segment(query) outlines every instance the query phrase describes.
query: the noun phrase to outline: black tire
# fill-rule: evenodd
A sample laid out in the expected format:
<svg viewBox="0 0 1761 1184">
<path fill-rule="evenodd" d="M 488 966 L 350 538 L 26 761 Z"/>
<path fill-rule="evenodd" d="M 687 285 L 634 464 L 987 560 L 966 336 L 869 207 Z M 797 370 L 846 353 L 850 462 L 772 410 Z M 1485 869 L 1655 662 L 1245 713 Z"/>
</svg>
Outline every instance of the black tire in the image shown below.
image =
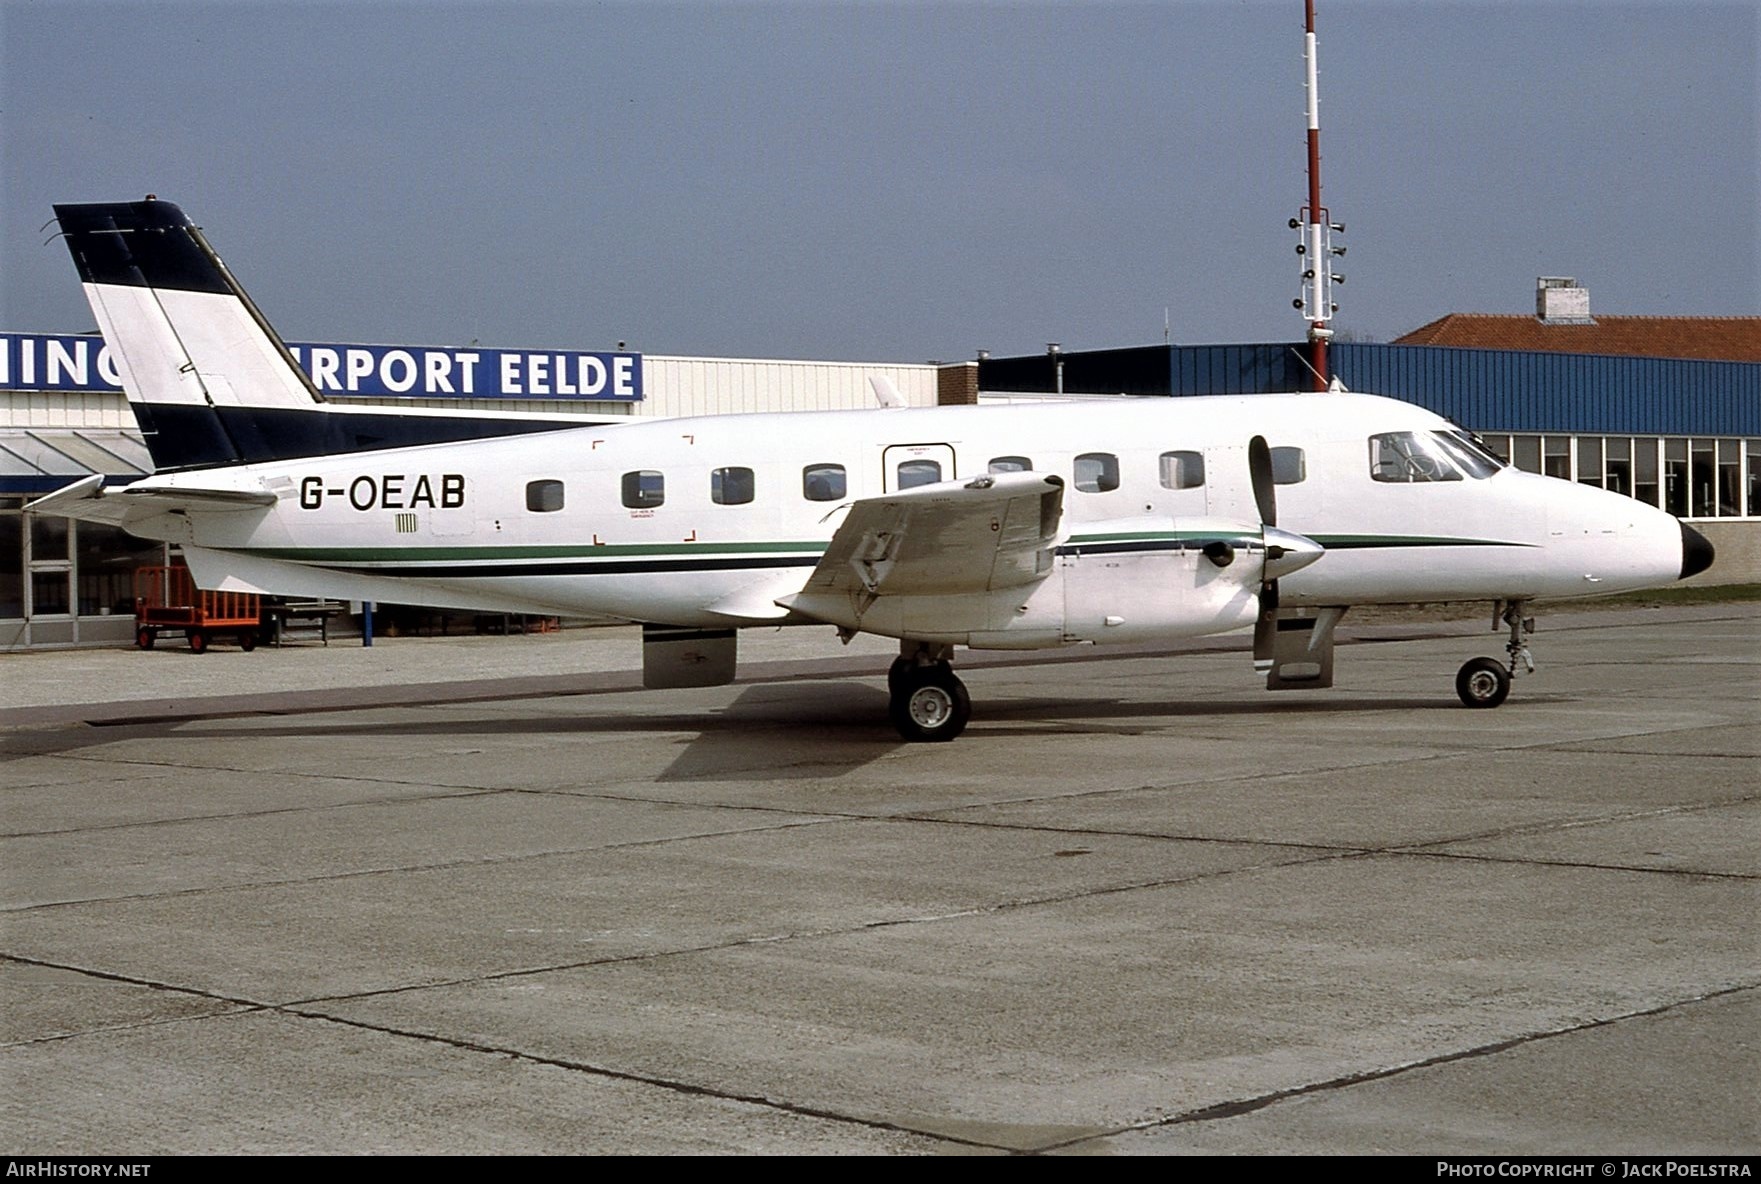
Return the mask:
<svg viewBox="0 0 1761 1184">
<path fill-rule="evenodd" d="M 888 693 L 891 698 L 897 698 L 902 692 L 907 678 L 916 667 L 914 660 L 908 657 L 901 656 L 893 660 L 889 668 L 887 678 Z"/>
<path fill-rule="evenodd" d="M 962 683 L 945 664 L 923 667 L 914 667 L 902 677 L 899 690 L 890 697 L 889 713 L 894 725 L 904 739 L 911 742 L 944 742 L 952 740 L 962 732 L 970 717 L 970 696 Z"/>
<path fill-rule="evenodd" d="M 136 630 L 136 646 L 143 650 L 151 650 L 154 646 L 156 639 L 156 632 L 150 628 L 142 627 Z"/>
<path fill-rule="evenodd" d="M 250 652 L 256 648 L 258 637 L 257 633 L 253 631 L 245 631 L 238 634 L 238 643 L 242 651 Z"/>
<path fill-rule="evenodd" d="M 188 643 L 192 653 L 200 655 L 207 652 L 208 646 L 208 637 L 204 630 L 190 630 L 187 634 Z"/>
<path fill-rule="evenodd" d="M 1511 683 L 1511 676 L 1501 663 L 1489 657 L 1481 657 L 1466 662 L 1459 670 L 1456 679 L 1456 690 L 1462 702 L 1470 708 L 1494 708 L 1503 703 L 1508 695 Z"/>
</svg>

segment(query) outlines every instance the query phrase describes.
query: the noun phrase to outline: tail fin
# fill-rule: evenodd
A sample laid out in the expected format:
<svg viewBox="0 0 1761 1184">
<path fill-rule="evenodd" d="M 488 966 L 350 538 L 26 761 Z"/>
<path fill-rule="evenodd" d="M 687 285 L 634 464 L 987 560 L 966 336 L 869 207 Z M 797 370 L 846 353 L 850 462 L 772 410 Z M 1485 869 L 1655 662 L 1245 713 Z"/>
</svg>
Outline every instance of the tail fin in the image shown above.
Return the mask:
<svg viewBox="0 0 1761 1184">
<path fill-rule="evenodd" d="M 142 202 L 55 205 L 56 216 L 158 472 L 256 462 L 584 426 L 590 420 L 501 414 L 444 413 L 328 404 L 204 237 L 177 205 L 150 197 Z"/>
<path fill-rule="evenodd" d="M 198 229 L 176 204 L 150 199 L 143 202 L 59 205 L 54 208 L 99 327 L 109 345 L 158 471 L 244 462 L 278 450 L 267 444 L 286 412 L 314 412 L 324 401 Z"/>
</svg>

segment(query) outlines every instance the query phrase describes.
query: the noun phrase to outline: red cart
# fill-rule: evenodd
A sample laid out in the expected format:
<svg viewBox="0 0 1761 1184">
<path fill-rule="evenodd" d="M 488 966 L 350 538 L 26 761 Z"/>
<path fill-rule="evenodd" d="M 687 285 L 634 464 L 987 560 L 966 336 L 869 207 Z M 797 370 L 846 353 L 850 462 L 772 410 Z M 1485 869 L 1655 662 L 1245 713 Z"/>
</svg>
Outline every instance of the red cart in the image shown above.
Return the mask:
<svg viewBox="0 0 1761 1184">
<path fill-rule="evenodd" d="M 214 634 L 232 634 L 242 650 L 249 651 L 256 647 L 261 623 L 260 597 L 253 593 L 217 592 L 197 589 L 187 567 L 179 565 L 138 567 L 134 573 L 136 644 L 141 649 L 152 649 L 160 631 L 182 630 L 193 653 L 205 653 Z"/>
</svg>

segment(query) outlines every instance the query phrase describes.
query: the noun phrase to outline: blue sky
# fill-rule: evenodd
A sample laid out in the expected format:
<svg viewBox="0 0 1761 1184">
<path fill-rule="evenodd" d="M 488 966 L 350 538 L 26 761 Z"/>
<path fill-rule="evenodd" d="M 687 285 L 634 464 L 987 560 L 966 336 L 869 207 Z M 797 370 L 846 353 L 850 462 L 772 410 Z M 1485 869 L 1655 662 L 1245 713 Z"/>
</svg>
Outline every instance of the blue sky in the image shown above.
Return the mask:
<svg viewBox="0 0 1761 1184">
<path fill-rule="evenodd" d="M 1306 198 L 1300 3 L 662 4 L 93 3 L 0 1 L 0 329 L 78 332 L 92 326 L 65 250 L 38 231 L 55 201 L 135 199 L 150 191 L 184 205 L 285 337 L 308 340 L 637 349 L 655 353 L 915 361 L 1161 341 L 1165 308 L 1176 342 L 1298 339 L 1296 238 L 1285 226 Z M 1590 287 L 1593 312 L 1671 315 L 1761 314 L 1761 7 L 1751 3 L 1413 3 L 1319 2 L 1324 201 L 1348 228 L 1337 328 L 1384 340 L 1450 311 L 1531 312 L 1536 275 L 1574 275 Z"/>
</svg>

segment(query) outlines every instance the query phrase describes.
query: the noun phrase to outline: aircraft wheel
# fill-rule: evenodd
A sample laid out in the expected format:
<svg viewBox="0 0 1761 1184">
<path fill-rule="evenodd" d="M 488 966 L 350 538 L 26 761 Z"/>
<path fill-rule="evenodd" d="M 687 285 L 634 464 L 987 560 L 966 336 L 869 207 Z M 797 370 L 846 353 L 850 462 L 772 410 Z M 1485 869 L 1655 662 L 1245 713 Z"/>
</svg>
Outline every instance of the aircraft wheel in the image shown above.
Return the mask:
<svg viewBox="0 0 1761 1184">
<path fill-rule="evenodd" d="M 250 652 L 255 649 L 258 639 L 257 634 L 252 631 L 245 631 L 238 634 L 238 643 L 242 651 L 246 652 Z"/>
<path fill-rule="evenodd" d="M 190 630 L 187 635 L 188 642 L 192 653 L 199 654 L 206 653 L 208 646 L 208 639 L 206 633 L 201 630 Z"/>
<path fill-rule="evenodd" d="M 913 659 L 902 656 L 895 659 L 890 665 L 887 676 L 887 684 L 890 697 L 897 699 L 903 692 L 906 680 L 916 667 Z"/>
<path fill-rule="evenodd" d="M 962 732 L 970 717 L 970 698 L 964 685 L 945 665 L 914 667 L 902 678 L 899 690 L 891 696 L 890 709 L 891 720 L 903 738 L 913 742 L 943 742 L 951 740 Z"/>
<path fill-rule="evenodd" d="M 1511 677 L 1502 664 L 1493 658 L 1481 657 L 1466 662 L 1460 669 L 1456 678 L 1456 690 L 1462 702 L 1471 708 L 1494 708 L 1504 702 L 1510 690 Z"/>
<path fill-rule="evenodd" d="M 951 674 L 951 664 L 946 661 L 935 662 L 929 667 L 920 666 L 913 657 L 900 656 L 890 664 L 887 676 L 887 683 L 889 695 L 895 698 L 904 692 L 908 680 L 915 671 L 922 669 L 934 669 Z"/>
<path fill-rule="evenodd" d="M 149 628 L 142 627 L 137 630 L 135 641 L 137 647 L 143 650 L 149 650 L 153 648 L 156 640 L 156 632 Z"/>
</svg>

